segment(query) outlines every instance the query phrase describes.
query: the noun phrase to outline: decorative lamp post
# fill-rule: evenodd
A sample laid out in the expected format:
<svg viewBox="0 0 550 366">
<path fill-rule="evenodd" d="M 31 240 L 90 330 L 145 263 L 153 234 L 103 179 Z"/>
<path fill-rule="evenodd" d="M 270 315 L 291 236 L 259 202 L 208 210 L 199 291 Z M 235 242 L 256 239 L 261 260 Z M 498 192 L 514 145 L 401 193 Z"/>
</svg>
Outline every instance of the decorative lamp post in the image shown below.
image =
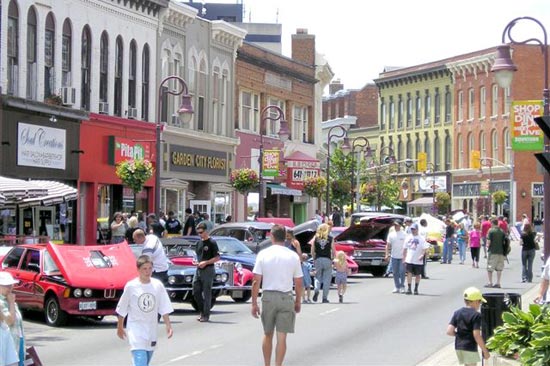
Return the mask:
<svg viewBox="0 0 550 366">
<path fill-rule="evenodd" d="M 182 95 L 180 107 L 177 112 L 183 123 L 189 123 L 193 115 L 193 109 L 191 101 L 191 97 L 188 92 L 188 86 L 182 78 L 174 75 L 175 76 L 169 76 L 162 80 L 159 86 L 158 98 L 158 106 L 156 128 L 156 146 L 155 151 L 156 155 L 155 164 L 155 212 L 159 213 L 161 204 L 161 181 L 162 157 L 161 134 L 162 125 L 161 124 L 161 119 L 163 107 L 163 101 L 165 94 L 174 95 Z M 172 80 L 174 80 L 178 82 L 181 89 L 177 90 L 171 90 L 165 87 L 165 84 Z"/>
<path fill-rule="evenodd" d="M 492 177 L 492 168 L 493 164 L 492 161 L 487 158 L 480 158 L 480 164 L 481 166 L 478 172 L 478 177 L 481 178 L 483 177 L 483 171 L 482 167 L 484 166 L 489 168 L 488 190 L 489 208 L 489 213 L 485 212 L 484 213 L 485 215 L 490 214 L 488 215 L 492 215 L 493 207 L 491 191 Z"/>
<path fill-rule="evenodd" d="M 478 176 L 480 179 L 483 175 L 482 167 L 489 167 L 489 190 L 490 194 L 491 210 L 492 208 L 492 195 L 490 190 L 492 181 L 492 168 L 503 167 L 510 171 L 510 196 L 515 197 L 513 194 L 513 169 L 512 165 L 507 165 L 500 161 L 496 159 L 488 157 L 480 157 L 480 164 L 481 166 L 478 172 Z M 512 202 L 510 202 L 510 207 L 512 207 Z M 489 214 L 493 214 L 490 211 Z"/>
<path fill-rule="evenodd" d="M 327 178 L 326 199 L 326 214 L 329 215 L 330 213 L 330 166 L 330 153 L 331 141 L 333 137 L 344 138 L 341 148 L 344 154 L 347 155 L 350 151 L 349 139 L 347 137 L 347 131 L 343 126 L 337 125 L 332 127 L 328 130 L 327 139 L 327 161 L 326 174 Z"/>
<path fill-rule="evenodd" d="M 287 141 L 290 135 L 287 122 L 285 119 L 284 113 L 281 108 L 275 105 L 268 105 L 262 109 L 261 114 L 260 137 L 259 169 L 259 188 L 258 211 L 257 217 L 262 217 L 264 212 L 264 194 L 265 190 L 264 186 L 263 173 L 264 148 L 263 143 L 263 132 L 266 128 L 267 121 L 280 121 L 280 128 L 278 134 L 280 139 L 283 143 Z M 272 111 L 276 112 L 274 116 L 270 115 Z"/>
<path fill-rule="evenodd" d="M 549 169 L 548 159 L 550 155 L 550 141 L 548 137 L 550 134 L 550 102 L 549 79 L 548 52 L 548 41 L 546 29 L 540 21 L 531 17 L 518 17 L 509 22 L 504 29 L 502 36 L 502 45 L 498 47 L 495 62 L 490 70 L 495 73 L 495 77 L 499 85 L 503 88 L 509 87 L 512 81 L 513 73 L 517 71 L 517 67 L 511 58 L 510 45 L 506 44 L 506 38 L 508 38 L 511 44 L 523 44 L 534 43 L 540 45 L 542 53 L 544 65 L 543 106 L 543 116 L 535 119 L 545 134 L 544 143 L 544 153 L 535 154 L 535 156 L 547 170 Z M 517 41 L 513 38 L 511 33 L 512 29 L 520 20 L 526 20 L 536 23 L 541 29 L 543 33 L 543 40 L 535 38 L 530 38 L 524 41 Z M 544 175 L 544 215 L 550 215 L 550 176 L 548 170 Z M 544 225 L 544 245 L 545 261 L 550 254 L 550 225 Z"/>
<path fill-rule="evenodd" d="M 370 144 L 367 138 L 360 136 L 352 139 L 352 148 L 351 150 L 352 154 L 351 177 L 351 196 L 352 194 L 351 203 L 351 209 L 353 214 L 355 211 L 355 198 L 354 189 L 355 177 L 354 179 L 355 171 L 355 164 L 354 160 L 355 156 L 355 149 L 359 147 L 359 151 L 365 151 L 365 157 L 369 157 L 373 155 L 371 149 Z M 357 206 L 359 206 L 359 199 L 357 199 Z M 357 191 L 359 188 L 359 184 L 358 182 Z M 359 177 L 359 171 L 358 173 L 358 179 Z"/>
</svg>

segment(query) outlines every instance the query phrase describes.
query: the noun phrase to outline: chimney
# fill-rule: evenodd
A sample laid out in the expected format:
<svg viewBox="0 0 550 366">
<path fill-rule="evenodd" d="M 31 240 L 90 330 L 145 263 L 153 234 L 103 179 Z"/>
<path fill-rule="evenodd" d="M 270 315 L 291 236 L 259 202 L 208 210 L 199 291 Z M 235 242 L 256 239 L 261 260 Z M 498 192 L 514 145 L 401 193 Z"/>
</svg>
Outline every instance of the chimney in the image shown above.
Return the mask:
<svg viewBox="0 0 550 366">
<path fill-rule="evenodd" d="M 335 94 L 339 91 L 344 89 L 344 85 L 343 82 L 342 84 L 340 79 L 335 79 L 337 80 L 332 81 L 329 86 L 329 95 L 333 95 Z"/>
<path fill-rule="evenodd" d="M 308 35 L 308 30 L 305 28 L 298 28 L 295 34 L 292 35 L 292 58 L 293 60 L 301 62 L 305 64 L 315 66 L 315 35 Z"/>
</svg>

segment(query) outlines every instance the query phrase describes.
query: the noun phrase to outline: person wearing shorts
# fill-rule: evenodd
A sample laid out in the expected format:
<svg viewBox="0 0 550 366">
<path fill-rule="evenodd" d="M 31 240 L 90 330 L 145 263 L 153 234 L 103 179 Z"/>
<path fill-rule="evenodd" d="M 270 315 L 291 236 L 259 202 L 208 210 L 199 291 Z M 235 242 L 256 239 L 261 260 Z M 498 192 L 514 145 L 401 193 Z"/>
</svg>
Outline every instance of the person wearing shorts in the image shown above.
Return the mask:
<svg viewBox="0 0 550 366">
<path fill-rule="evenodd" d="M 403 258 L 405 258 L 405 266 L 408 290 L 404 293 L 408 295 L 414 294 L 411 289 L 413 274 L 415 278 L 414 295 L 419 295 L 418 288 L 423 270 L 423 260 L 426 253 L 430 246 L 430 244 L 426 242 L 423 236 L 419 234 L 419 228 L 417 223 L 413 223 L 410 228 L 412 233 L 406 237 L 403 249 Z"/>
<path fill-rule="evenodd" d="M 501 288 L 501 277 L 504 266 L 505 255 L 504 254 L 504 246 L 505 234 L 503 230 L 499 227 L 499 223 L 497 219 L 492 220 L 492 226 L 487 235 L 487 243 L 488 255 L 487 264 L 488 282 L 484 287 Z M 495 270 L 497 274 L 496 283 L 493 285 L 493 273 Z"/>
<path fill-rule="evenodd" d="M 286 352 L 286 338 L 288 333 L 294 333 L 296 314 L 300 312 L 303 287 L 302 281 L 303 275 L 301 263 L 297 253 L 285 247 L 285 227 L 281 225 L 274 225 L 271 230 L 271 236 L 273 245 L 259 252 L 253 269 L 254 277 L 252 288 L 252 305 L 251 312 L 253 317 L 257 318 L 261 316 L 264 333 L 262 348 L 265 366 L 271 364 L 274 331 L 277 331 L 277 343 L 275 359 L 275 365 L 282 365 Z M 262 302 L 261 313 L 258 303 L 260 284 L 262 288 Z M 292 293 L 293 285 L 296 293 L 294 298 Z"/>
</svg>

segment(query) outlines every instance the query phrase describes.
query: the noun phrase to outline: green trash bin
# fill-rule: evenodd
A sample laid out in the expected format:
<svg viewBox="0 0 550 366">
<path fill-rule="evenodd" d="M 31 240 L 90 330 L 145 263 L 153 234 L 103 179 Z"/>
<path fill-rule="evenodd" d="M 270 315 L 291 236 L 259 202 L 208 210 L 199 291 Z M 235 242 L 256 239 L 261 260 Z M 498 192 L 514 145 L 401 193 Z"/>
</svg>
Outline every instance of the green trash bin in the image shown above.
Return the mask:
<svg viewBox="0 0 550 366">
<path fill-rule="evenodd" d="M 509 311 L 512 306 L 521 307 L 521 294 L 515 293 L 484 293 L 483 296 L 487 302 L 481 304 L 482 330 L 482 336 L 485 342 L 493 335 L 495 328 L 503 324 L 502 315 L 504 312 Z"/>
</svg>

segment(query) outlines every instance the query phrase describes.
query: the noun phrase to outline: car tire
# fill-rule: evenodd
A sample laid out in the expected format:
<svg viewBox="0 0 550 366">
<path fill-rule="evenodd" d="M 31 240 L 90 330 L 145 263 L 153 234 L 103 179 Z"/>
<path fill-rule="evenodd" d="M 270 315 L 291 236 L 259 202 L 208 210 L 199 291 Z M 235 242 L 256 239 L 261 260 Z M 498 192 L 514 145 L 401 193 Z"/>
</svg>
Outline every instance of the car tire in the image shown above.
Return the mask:
<svg viewBox="0 0 550 366">
<path fill-rule="evenodd" d="M 190 301 L 191 304 L 193 308 L 196 312 L 198 312 L 200 311 L 198 307 L 198 305 L 194 298 L 193 297 Z M 211 309 L 213 308 L 216 302 L 216 298 L 213 297 L 211 301 Z"/>
<path fill-rule="evenodd" d="M 237 303 L 244 303 L 248 301 L 251 297 L 252 295 L 251 290 L 245 290 L 247 291 L 243 291 L 243 296 L 240 298 L 236 298 L 232 297 L 233 301 L 234 301 Z M 251 281 L 249 281 L 244 285 L 246 286 L 250 286 L 252 285 Z"/>
<path fill-rule="evenodd" d="M 46 323 L 50 326 L 57 327 L 62 326 L 66 324 L 68 320 L 68 314 L 62 310 L 56 297 L 52 295 L 47 298 L 45 304 L 44 311 L 45 309 L 45 319 Z"/>
<path fill-rule="evenodd" d="M 379 277 L 383 276 L 386 270 L 386 267 L 375 267 L 377 268 L 372 268 L 370 271 L 374 277 Z"/>
</svg>

